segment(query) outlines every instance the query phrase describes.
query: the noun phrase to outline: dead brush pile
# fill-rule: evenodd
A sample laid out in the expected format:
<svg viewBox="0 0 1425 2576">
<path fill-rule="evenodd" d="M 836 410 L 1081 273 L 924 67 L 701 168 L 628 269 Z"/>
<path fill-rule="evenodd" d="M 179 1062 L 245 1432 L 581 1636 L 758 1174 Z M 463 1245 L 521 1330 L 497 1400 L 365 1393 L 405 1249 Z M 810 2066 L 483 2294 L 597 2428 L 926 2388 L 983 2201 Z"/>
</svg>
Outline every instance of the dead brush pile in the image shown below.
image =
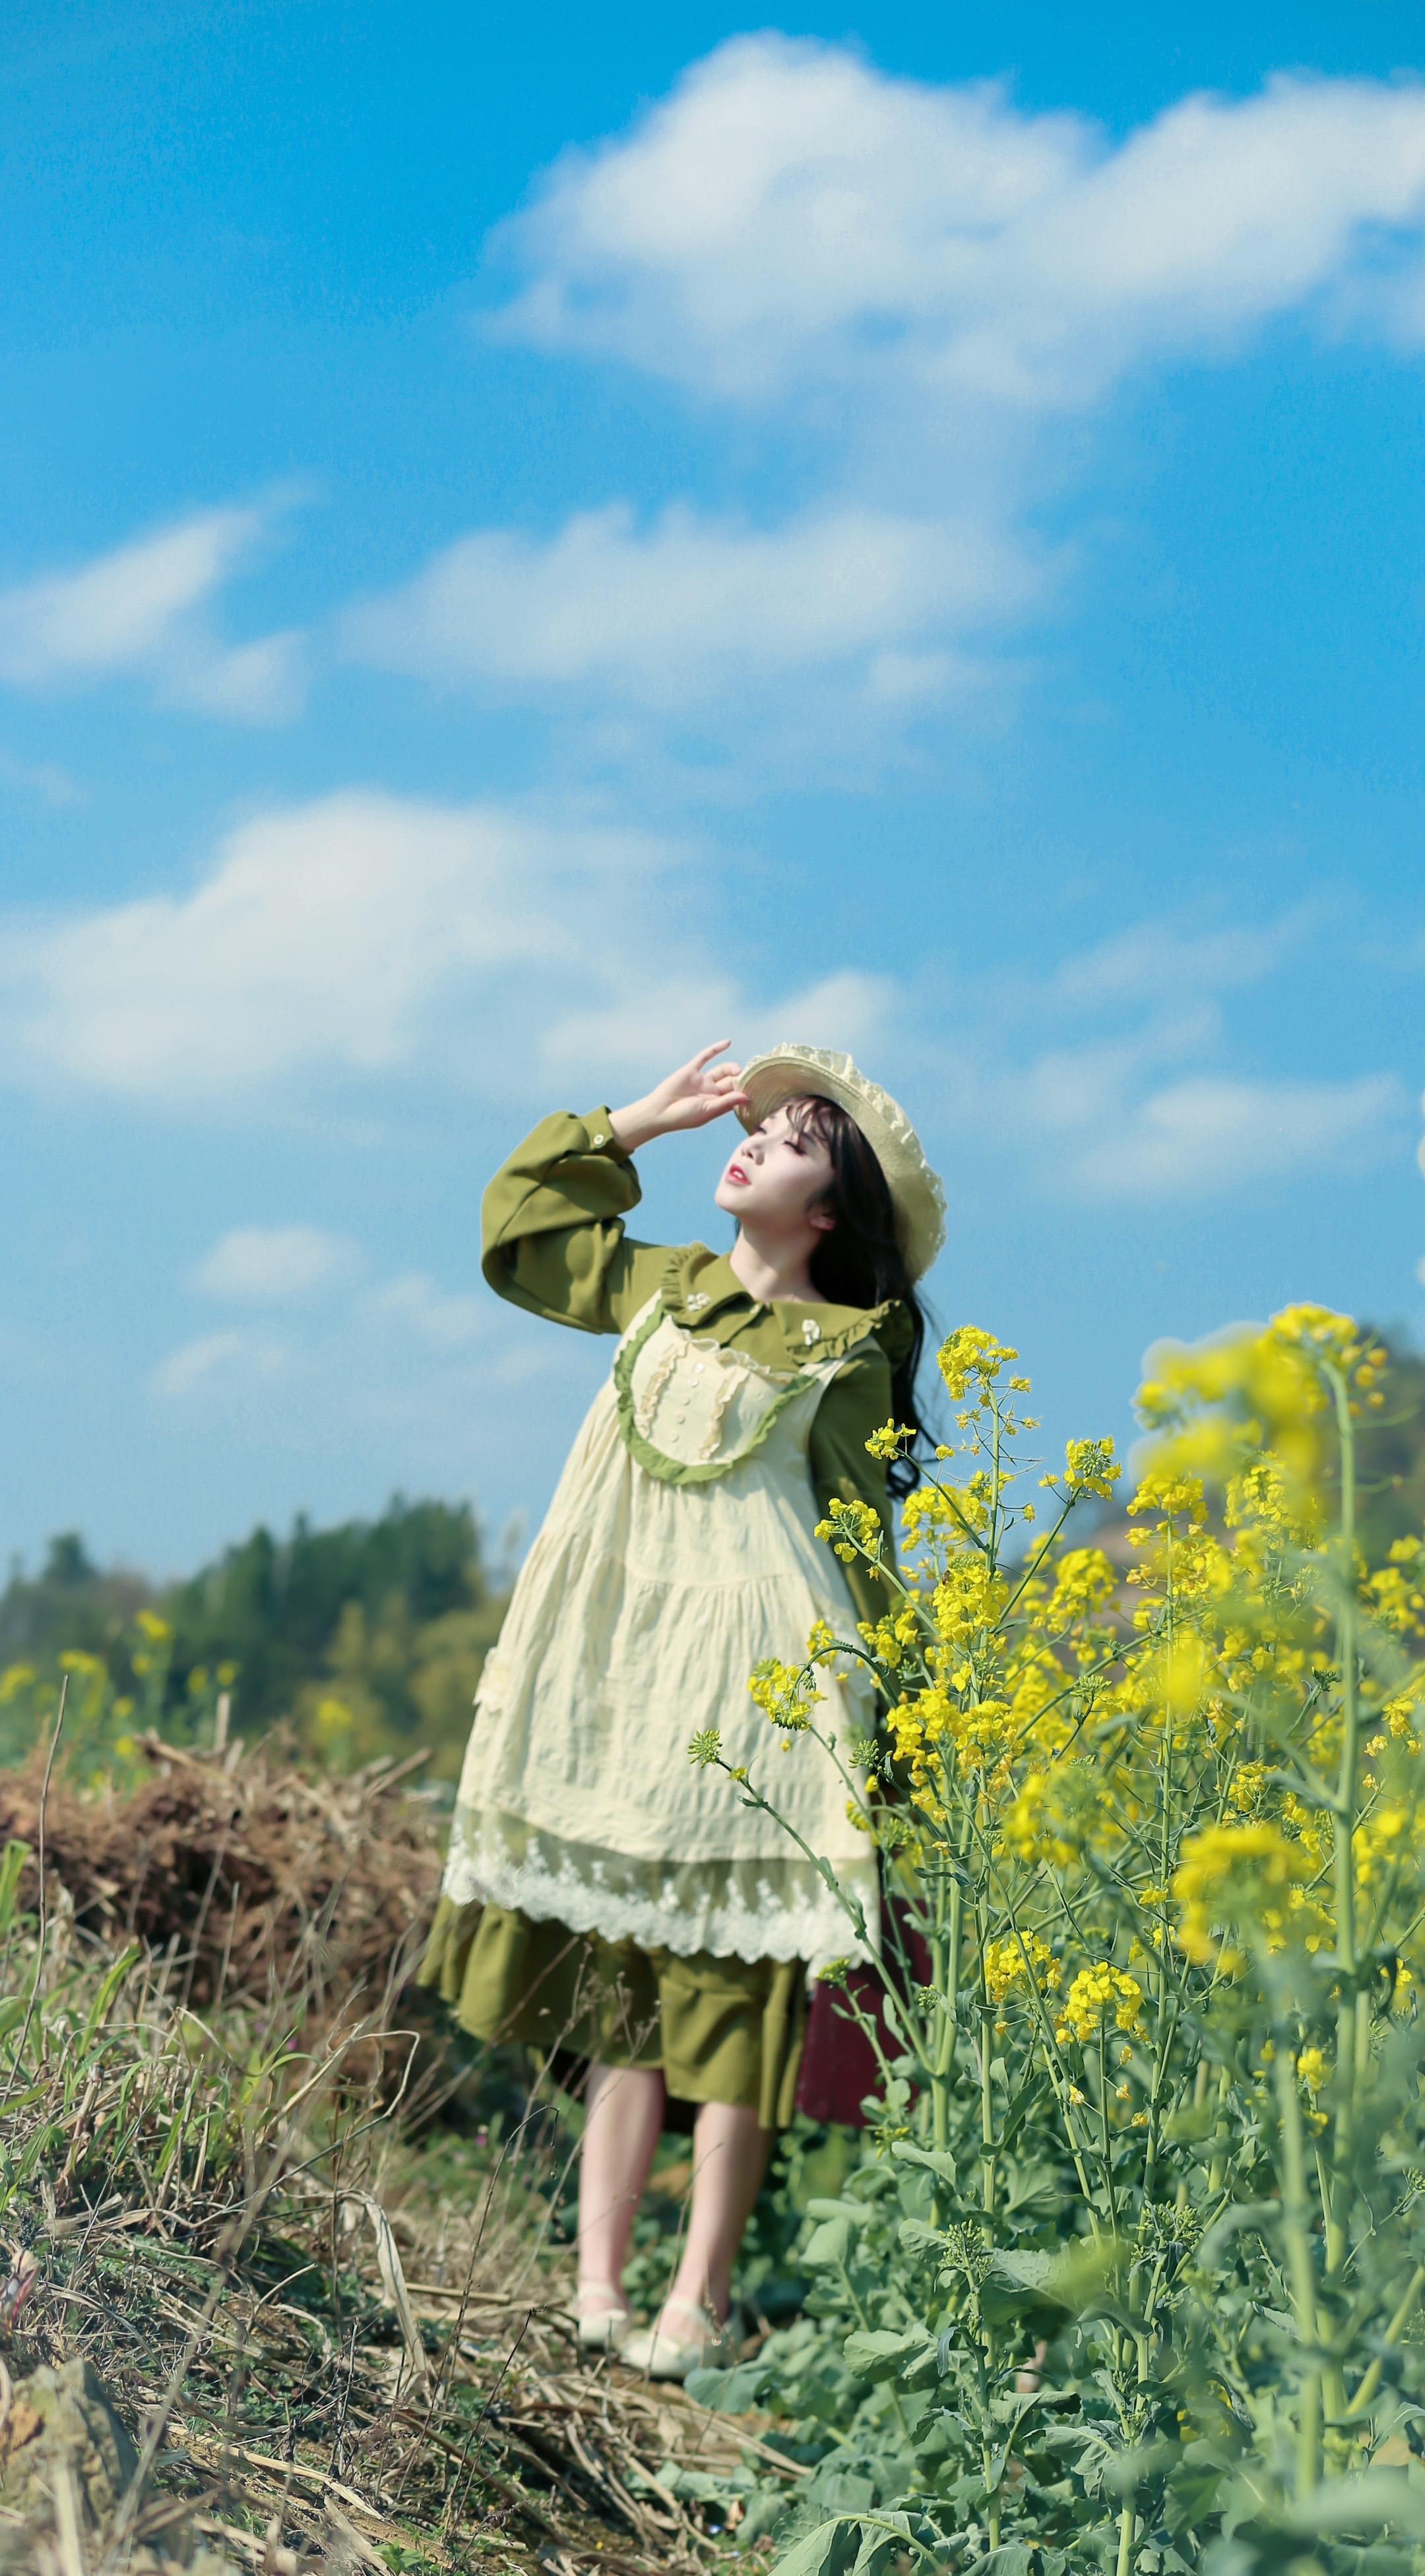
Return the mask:
<svg viewBox="0 0 1425 2576">
<path fill-rule="evenodd" d="M 38 1783 L 4 1783 L 10 1844 L 0 1870 L 0 2568 L 111 2576 L 174 2565 L 290 2576 L 307 2569 L 615 2569 L 623 2576 L 707 2568 L 744 2457 L 767 2452 L 759 2434 L 611 2367 L 581 2368 L 563 2311 L 573 2274 L 556 2215 L 572 2141 L 552 2112 L 528 2101 L 492 2140 L 409 2126 L 411 2034 L 391 1956 L 408 1956 L 434 1880 L 436 1832 L 429 1810 L 388 1775 L 342 1784 L 285 1775 L 270 1756 L 236 1765 L 154 1752 L 154 1775 L 131 1800 L 80 1800 L 50 1785 L 40 1908 Z"/>
<path fill-rule="evenodd" d="M 42 1757 L 20 1772 L 0 1772 L 0 1841 L 22 1841 L 32 1852 L 21 1885 L 22 1901 L 38 1905 L 38 1855 L 42 1840 L 51 1902 L 72 1910 L 79 1927 L 116 1948 L 135 1938 L 154 1954 L 184 1958 L 184 1999 L 202 2007 L 224 1995 L 301 1998 L 305 2015 L 343 2008 L 353 1995 L 384 1992 L 395 1967 L 402 1974 L 433 1904 L 439 1876 L 441 1823 L 433 1804 L 410 1792 L 422 1755 L 402 1764 L 386 1758 L 345 1779 L 299 1767 L 280 1732 L 253 1749 L 237 1738 L 219 1754 L 179 1750 L 151 1736 L 143 1741 L 151 1775 L 132 1790 L 77 1790 L 58 1771 L 45 1793 Z"/>
</svg>

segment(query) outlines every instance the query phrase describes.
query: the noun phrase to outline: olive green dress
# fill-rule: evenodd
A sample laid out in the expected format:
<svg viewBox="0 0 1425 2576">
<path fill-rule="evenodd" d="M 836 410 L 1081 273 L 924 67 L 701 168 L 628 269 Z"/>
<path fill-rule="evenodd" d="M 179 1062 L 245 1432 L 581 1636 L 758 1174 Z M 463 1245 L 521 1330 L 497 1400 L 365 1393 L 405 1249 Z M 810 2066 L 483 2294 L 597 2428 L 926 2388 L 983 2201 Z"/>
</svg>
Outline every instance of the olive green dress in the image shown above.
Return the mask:
<svg viewBox="0 0 1425 2576">
<path fill-rule="evenodd" d="M 856 1939 L 816 1863 L 823 1855 L 876 1919 L 875 1858 L 849 1821 L 844 1785 L 816 1746 L 800 1738 L 769 1781 L 776 1741 L 746 1692 L 751 1666 L 767 1654 L 798 1661 L 814 1618 L 841 1634 L 879 1605 L 864 1567 L 844 1567 L 813 1535 L 832 1495 L 871 1502 L 890 1536 L 884 1470 L 864 1445 L 891 1413 L 891 1369 L 909 1330 L 903 1308 L 757 1301 L 706 1246 L 661 1247 L 631 1240 L 622 1220 L 639 1198 L 636 1174 L 601 1113 L 547 1118 L 505 1166 L 486 1195 L 484 1273 L 501 1295 L 555 1322 L 620 1336 L 612 1379 L 591 1409 L 524 1570 L 479 1691 L 442 1896 L 421 1972 L 475 2035 L 660 2069 L 675 2100 L 745 2103 L 770 2127 L 790 2118 L 805 2024 L 808 1964 L 857 1953 Z M 731 1761 L 752 1761 L 802 1841 L 748 1807 L 721 1771 L 696 1772 L 686 1758 L 690 1734 L 717 1725 Z M 874 1720 L 860 1671 L 830 1685 L 824 1718 L 846 1746 Z"/>
</svg>

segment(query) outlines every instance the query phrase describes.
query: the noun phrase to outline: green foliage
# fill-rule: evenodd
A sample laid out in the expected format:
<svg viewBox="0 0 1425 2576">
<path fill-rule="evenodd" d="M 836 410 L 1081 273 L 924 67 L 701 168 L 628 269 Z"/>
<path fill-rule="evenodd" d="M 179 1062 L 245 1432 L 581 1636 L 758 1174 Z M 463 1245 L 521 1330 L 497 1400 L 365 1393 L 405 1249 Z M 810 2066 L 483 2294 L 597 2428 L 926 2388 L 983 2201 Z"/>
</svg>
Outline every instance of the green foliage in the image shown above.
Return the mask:
<svg viewBox="0 0 1425 2576">
<path fill-rule="evenodd" d="M 173 1741 L 210 1740 L 218 1694 L 232 1691 L 234 1724 L 252 1732 L 289 1717 L 303 1746 L 341 1767 L 424 1747 L 432 1754 L 428 1777 L 453 1778 L 463 1750 L 474 1691 L 504 1610 L 503 1588 L 490 1585 L 471 1508 L 396 1498 L 381 1517 L 318 1531 L 300 1517 L 283 1542 L 261 1528 L 184 1583 L 160 1589 L 129 1573 L 100 1573 L 72 1533 L 55 1540 L 37 1578 L 14 1571 L 0 1602 L 0 1761 L 17 1762 L 49 1733 L 63 1673 L 71 1675 L 63 1745 L 68 1766 L 86 1776 L 123 1765 L 136 1734 L 152 1726 Z"/>
<path fill-rule="evenodd" d="M 14 1561 L 0 1601 L 0 1670 L 19 1663 L 52 1669 L 61 1650 L 74 1649 L 107 1657 L 140 1608 L 156 1606 L 157 1591 L 143 1576 L 123 1571 L 100 1572 L 90 1560 L 82 1539 L 71 1531 L 50 1540 L 46 1561 L 37 1576 L 26 1577 Z"/>
<path fill-rule="evenodd" d="M 369 1633 L 387 1622 L 407 1636 L 454 1611 L 471 1611 L 487 1599 L 478 1533 L 469 1507 L 395 1499 L 381 1519 L 316 1530 L 300 1515 L 287 1541 L 278 1542 L 262 1527 L 170 1594 L 165 1606 L 174 1626 L 175 1671 L 231 1658 L 242 1668 L 245 1713 L 249 1722 L 262 1722 L 290 1712 L 304 1687 L 327 1676 L 344 1614 L 357 1610 Z M 384 1665 L 398 1658 L 367 1652 L 357 1659 L 376 1687 Z M 393 1710 L 411 1708 L 397 1687 L 387 1683 L 383 1702 Z"/>
</svg>

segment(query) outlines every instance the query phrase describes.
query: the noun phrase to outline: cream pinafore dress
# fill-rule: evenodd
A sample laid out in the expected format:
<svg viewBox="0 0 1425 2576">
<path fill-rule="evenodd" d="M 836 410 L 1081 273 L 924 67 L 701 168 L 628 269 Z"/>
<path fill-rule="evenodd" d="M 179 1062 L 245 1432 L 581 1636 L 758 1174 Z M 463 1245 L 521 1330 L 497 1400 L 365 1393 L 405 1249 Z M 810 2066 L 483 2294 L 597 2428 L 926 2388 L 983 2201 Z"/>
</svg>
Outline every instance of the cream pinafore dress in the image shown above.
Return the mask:
<svg viewBox="0 0 1425 2576">
<path fill-rule="evenodd" d="M 493 1907 L 650 1952 L 817 1965 L 863 1953 L 816 1860 L 825 1859 L 875 1927 L 878 1905 L 875 1856 L 847 1816 L 847 1783 L 816 1742 L 798 1734 L 788 1750 L 748 1694 L 750 1671 L 766 1656 L 799 1663 L 814 1622 L 854 1635 L 854 1610 L 838 1559 L 814 1534 L 818 1514 L 808 1466 L 808 1439 L 818 1403 L 849 1354 L 776 1370 L 678 1325 L 654 1296 L 622 1335 L 610 1379 L 592 1404 L 520 1577 L 478 1691 L 444 1881 L 446 1908 Z M 818 1723 L 838 1736 L 841 1756 L 874 1726 L 871 1693 L 859 1670 L 825 1682 Z M 813 1857 L 771 1818 L 749 1808 L 723 1771 L 690 1763 L 689 1738 L 716 1727 L 728 1762 L 749 1767 Z"/>
</svg>

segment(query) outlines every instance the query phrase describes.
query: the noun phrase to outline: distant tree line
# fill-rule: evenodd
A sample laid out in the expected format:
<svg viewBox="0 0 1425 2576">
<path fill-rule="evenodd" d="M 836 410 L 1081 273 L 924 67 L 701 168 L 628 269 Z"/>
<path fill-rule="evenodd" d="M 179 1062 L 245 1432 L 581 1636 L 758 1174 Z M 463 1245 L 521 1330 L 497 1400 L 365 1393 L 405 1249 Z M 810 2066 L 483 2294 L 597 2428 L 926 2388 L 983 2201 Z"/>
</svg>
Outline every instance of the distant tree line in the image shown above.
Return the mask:
<svg viewBox="0 0 1425 2576">
<path fill-rule="evenodd" d="M 176 1726 L 196 1705 L 211 1706 L 215 1676 L 231 1690 L 234 1725 L 253 1732 L 287 1718 L 305 1746 L 346 1767 L 384 1752 L 430 1747 L 432 1773 L 449 1777 L 458 1766 L 476 1683 L 503 1614 L 504 1586 L 487 1569 L 471 1507 L 395 1497 L 380 1517 L 318 1530 L 302 1515 L 283 1539 L 261 1526 L 183 1583 L 160 1587 L 135 1574 L 96 1568 L 75 1532 L 53 1538 L 42 1570 L 32 1577 L 14 1565 L 0 1601 L 0 1673 L 58 1674 L 67 1655 L 101 1660 L 118 1695 L 152 1700 L 140 1685 L 157 1655 L 163 1662 L 162 1708 Z"/>
</svg>

